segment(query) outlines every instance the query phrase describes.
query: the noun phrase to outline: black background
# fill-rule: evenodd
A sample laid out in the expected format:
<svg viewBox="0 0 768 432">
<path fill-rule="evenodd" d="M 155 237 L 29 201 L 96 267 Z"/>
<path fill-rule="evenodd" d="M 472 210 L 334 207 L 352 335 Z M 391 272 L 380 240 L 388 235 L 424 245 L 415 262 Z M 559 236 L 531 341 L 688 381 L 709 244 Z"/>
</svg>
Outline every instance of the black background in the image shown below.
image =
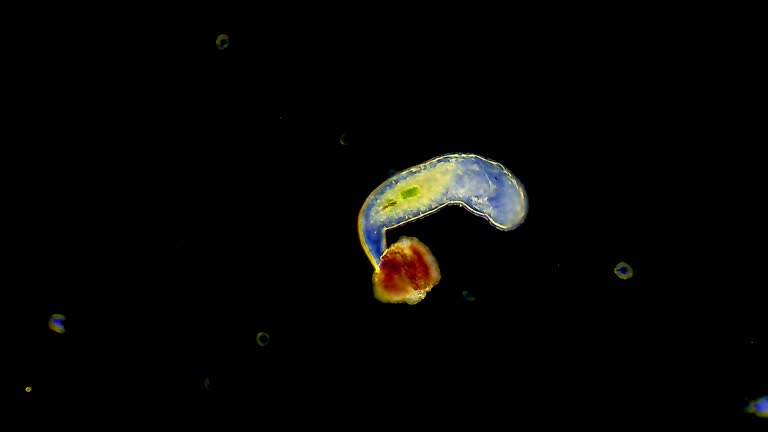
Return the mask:
<svg viewBox="0 0 768 432">
<path fill-rule="evenodd" d="M 713 230 L 722 190 L 715 180 L 701 189 L 689 171 L 714 144 L 722 151 L 752 115 L 740 98 L 752 69 L 711 24 L 704 33 L 665 19 L 647 20 L 619 11 L 612 20 L 560 11 L 493 11 L 448 17 L 392 11 L 358 14 L 284 7 L 193 19 L 120 19 L 120 13 L 82 22 L 29 20 L 9 34 L 6 125 L 6 299 L 10 391 L 26 406 L 183 407 L 179 421 L 216 418 L 222 409 L 257 425 L 269 419 L 289 424 L 306 419 L 343 425 L 353 416 L 371 424 L 417 420 L 433 424 L 578 426 L 666 425 L 718 418 L 746 430 L 759 422 L 741 412 L 747 400 L 768 393 L 762 290 L 735 274 L 723 280 L 691 250 L 719 237 Z M 450 152 L 472 152 L 501 162 L 520 179 L 529 194 L 529 216 L 520 228 L 504 233 L 456 207 L 387 232 L 389 243 L 402 235 L 416 236 L 434 251 L 444 278 L 419 305 L 386 305 L 372 299 L 371 267 L 356 237 L 357 212 L 368 194 L 392 173 Z M 45 325 L 51 313 L 65 314 L 67 333 L 58 335 Z M 633 265 L 635 277 L 622 282 L 612 272 L 620 260 Z M 230 35 L 230 47 L 218 51 L 214 41 L 221 32 Z M 701 205 L 699 194 L 714 202 L 690 216 L 685 209 Z M 258 331 L 271 335 L 267 347 L 255 343 Z"/>
</svg>

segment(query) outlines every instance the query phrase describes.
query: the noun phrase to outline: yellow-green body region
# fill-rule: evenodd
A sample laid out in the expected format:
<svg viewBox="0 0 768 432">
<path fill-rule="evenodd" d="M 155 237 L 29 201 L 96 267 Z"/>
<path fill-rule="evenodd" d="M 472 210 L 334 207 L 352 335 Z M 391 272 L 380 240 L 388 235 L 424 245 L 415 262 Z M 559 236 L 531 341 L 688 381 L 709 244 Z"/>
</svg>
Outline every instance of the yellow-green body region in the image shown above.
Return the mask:
<svg viewBox="0 0 768 432">
<path fill-rule="evenodd" d="M 509 170 L 499 163 L 474 154 L 457 153 L 440 156 L 395 174 L 371 193 L 362 206 L 358 220 L 358 230 L 362 247 L 378 274 L 381 270 L 382 259 L 396 259 L 403 264 L 396 266 L 388 265 L 387 269 L 396 267 L 405 273 L 398 280 L 409 280 L 407 273 L 414 268 L 402 257 L 411 255 L 421 257 L 419 262 L 434 263 L 434 268 L 429 271 L 420 271 L 419 274 L 437 275 L 432 279 L 433 285 L 439 281 L 439 272 L 434 258 L 425 246 L 410 238 L 399 246 L 403 250 L 416 250 L 415 254 L 396 253 L 387 249 L 385 231 L 431 214 L 448 205 L 457 205 L 486 220 L 498 229 L 506 231 L 514 229 L 524 221 L 528 209 L 526 193 L 521 183 Z M 388 301 L 415 303 L 422 299 L 431 286 L 415 280 L 419 277 L 411 274 L 410 279 L 422 291 L 419 296 L 398 296 Z M 387 302 L 386 291 L 375 285 L 378 300 Z M 381 278 L 374 274 L 374 283 Z"/>
<path fill-rule="evenodd" d="M 745 412 L 750 413 L 763 418 L 768 418 L 768 396 L 763 396 L 763 397 L 750 401 L 746 408 L 745 407 Z"/>
</svg>

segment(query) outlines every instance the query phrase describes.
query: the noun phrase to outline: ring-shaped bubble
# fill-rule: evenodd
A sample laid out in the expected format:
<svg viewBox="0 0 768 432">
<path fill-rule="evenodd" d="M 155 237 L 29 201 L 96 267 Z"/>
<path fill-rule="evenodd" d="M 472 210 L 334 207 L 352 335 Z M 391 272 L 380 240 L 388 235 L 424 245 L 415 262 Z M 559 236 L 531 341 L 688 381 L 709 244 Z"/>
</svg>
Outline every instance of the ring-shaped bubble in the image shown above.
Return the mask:
<svg viewBox="0 0 768 432">
<path fill-rule="evenodd" d="M 261 347 L 263 347 L 269 344 L 270 340 L 270 336 L 268 333 L 264 332 L 258 332 L 256 336 L 256 340 L 257 344 Z"/>
<path fill-rule="evenodd" d="M 217 36 L 216 41 L 216 45 L 218 49 L 218 50 L 222 50 L 226 49 L 229 45 L 230 43 L 230 39 L 228 35 L 226 34 L 221 34 Z"/>
<path fill-rule="evenodd" d="M 616 276 L 623 280 L 626 280 L 632 278 L 634 274 L 632 267 L 628 263 L 624 262 L 619 262 L 614 268 L 614 272 Z"/>
</svg>

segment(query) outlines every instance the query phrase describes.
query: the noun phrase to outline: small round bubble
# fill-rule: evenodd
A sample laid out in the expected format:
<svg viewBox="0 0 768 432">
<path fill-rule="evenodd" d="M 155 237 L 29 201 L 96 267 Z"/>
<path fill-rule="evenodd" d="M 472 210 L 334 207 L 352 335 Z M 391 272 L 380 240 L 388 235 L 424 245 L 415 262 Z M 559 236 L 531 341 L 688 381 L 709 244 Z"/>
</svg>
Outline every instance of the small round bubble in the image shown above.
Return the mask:
<svg viewBox="0 0 768 432">
<path fill-rule="evenodd" d="M 53 331 L 57 333 L 62 334 L 66 332 L 63 322 L 66 320 L 66 316 L 59 314 L 52 314 L 49 318 L 48 323 L 48 327 Z"/>
<path fill-rule="evenodd" d="M 269 344 L 270 340 L 270 336 L 268 333 L 264 332 L 258 332 L 256 336 L 256 341 L 259 346 L 263 347 Z"/>
<path fill-rule="evenodd" d="M 222 50 L 226 49 L 229 45 L 230 43 L 229 36 L 225 34 L 221 34 L 217 36 L 216 41 L 216 45 L 218 49 L 218 50 Z"/>
<path fill-rule="evenodd" d="M 634 273 L 632 267 L 628 263 L 624 262 L 620 262 L 614 267 L 614 272 L 616 276 L 623 280 L 630 279 Z"/>
</svg>

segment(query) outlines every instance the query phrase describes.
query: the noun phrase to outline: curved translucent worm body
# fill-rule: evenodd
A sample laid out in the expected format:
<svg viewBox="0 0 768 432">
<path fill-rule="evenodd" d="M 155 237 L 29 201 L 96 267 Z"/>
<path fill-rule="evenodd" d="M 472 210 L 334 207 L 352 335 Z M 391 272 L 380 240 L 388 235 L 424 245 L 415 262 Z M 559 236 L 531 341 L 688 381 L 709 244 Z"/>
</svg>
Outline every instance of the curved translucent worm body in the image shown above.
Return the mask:
<svg viewBox="0 0 768 432">
<path fill-rule="evenodd" d="M 368 197 L 361 208 L 358 219 L 358 231 L 363 249 L 374 267 L 374 294 L 379 301 L 395 303 L 404 302 L 411 304 L 419 302 L 440 279 L 440 272 L 436 261 L 427 247 L 415 238 L 403 237 L 387 249 L 385 234 L 386 230 L 429 215 L 448 205 L 458 205 L 472 213 L 485 219 L 496 228 L 505 231 L 513 230 L 525 220 L 528 207 L 526 194 L 521 183 L 509 170 L 499 163 L 475 154 L 456 153 L 440 156 L 397 173 L 374 190 Z"/>
</svg>

